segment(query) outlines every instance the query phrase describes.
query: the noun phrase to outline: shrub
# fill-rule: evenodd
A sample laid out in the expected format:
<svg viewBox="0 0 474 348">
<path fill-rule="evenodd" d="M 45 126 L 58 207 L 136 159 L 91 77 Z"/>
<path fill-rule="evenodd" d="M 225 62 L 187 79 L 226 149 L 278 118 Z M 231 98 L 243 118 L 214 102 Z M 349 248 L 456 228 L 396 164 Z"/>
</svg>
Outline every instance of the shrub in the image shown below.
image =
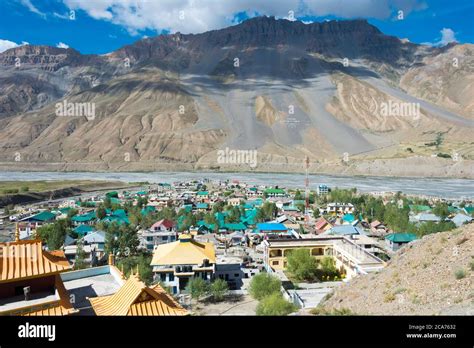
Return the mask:
<svg viewBox="0 0 474 348">
<path fill-rule="evenodd" d="M 193 299 L 197 299 L 198 300 L 203 296 L 209 292 L 209 285 L 206 281 L 199 277 L 194 277 L 189 280 L 189 281 L 186 287 L 186 291 L 190 294 Z"/>
<path fill-rule="evenodd" d="M 253 277 L 250 283 L 249 288 L 249 292 L 251 296 L 255 299 L 260 300 L 267 296 L 271 295 L 271 294 L 280 292 L 281 285 L 281 281 L 275 276 L 271 275 L 267 273 L 259 273 Z"/>
<path fill-rule="evenodd" d="M 459 280 L 460 279 L 461 279 L 465 278 L 466 274 L 465 270 L 461 269 L 459 269 L 455 271 L 455 278 Z"/>
<path fill-rule="evenodd" d="M 292 251 L 288 256 L 287 259 L 288 264 L 287 268 L 290 273 L 299 281 L 307 280 L 312 281 L 317 277 L 318 265 L 316 259 L 310 255 L 309 249 L 300 249 Z"/>
<path fill-rule="evenodd" d="M 321 268 L 323 273 L 329 278 L 336 279 L 334 278 L 339 277 L 341 276 L 335 265 L 335 261 L 332 257 L 326 256 L 321 260 L 320 265 Z"/>
<path fill-rule="evenodd" d="M 284 316 L 289 314 L 297 310 L 297 307 L 291 303 L 285 300 L 281 294 L 276 292 L 262 299 L 259 303 L 256 310 L 256 314 L 262 316 Z"/>
<path fill-rule="evenodd" d="M 216 279 L 210 286 L 210 290 L 209 288 L 210 293 L 215 301 L 222 301 L 224 298 L 228 290 L 228 285 L 226 281 L 222 279 Z"/>
<path fill-rule="evenodd" d="M 389 294 L 386 294 L 384 298 L 384 302 L 391 302 L 395 300 L 395 295 L 391 293 L 387 293 Z"/>
<path fill-rule="evenodd" d="M 350 315 L 354 315 L 354 314 L 350 309 L 346 308 L 335 309 L 329 310 L 321 306 L 319 306 L 309 311 L 311 314 L 316 315 L 333 315 L 337 316 Z"/>
</svg>

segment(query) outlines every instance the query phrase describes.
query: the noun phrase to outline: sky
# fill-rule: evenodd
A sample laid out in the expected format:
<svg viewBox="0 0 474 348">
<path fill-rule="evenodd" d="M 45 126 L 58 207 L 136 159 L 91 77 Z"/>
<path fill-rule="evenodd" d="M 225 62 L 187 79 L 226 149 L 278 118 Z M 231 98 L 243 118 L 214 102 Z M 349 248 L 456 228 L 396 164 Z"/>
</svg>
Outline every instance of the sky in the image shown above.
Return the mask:
<svg viewBox="0 0 474 348">
<path fill-rule="evenodd" d="M 169 33 L 199 33 L 234 25 L 247 18 L 264 15 L 293 20 L 301 20 L 307 23 L 318 21 L 364 18 L 377 27 L 386 34 L 391 35 L 417 43 L 442 46 L 451 42 L 474 43 L 474 0 L 255 0 L 0 0 L 0 52 L 22 44 L 32 44 L 74 48 L 84 54 L 105 54 L 143 38 Z"/>
</svg>

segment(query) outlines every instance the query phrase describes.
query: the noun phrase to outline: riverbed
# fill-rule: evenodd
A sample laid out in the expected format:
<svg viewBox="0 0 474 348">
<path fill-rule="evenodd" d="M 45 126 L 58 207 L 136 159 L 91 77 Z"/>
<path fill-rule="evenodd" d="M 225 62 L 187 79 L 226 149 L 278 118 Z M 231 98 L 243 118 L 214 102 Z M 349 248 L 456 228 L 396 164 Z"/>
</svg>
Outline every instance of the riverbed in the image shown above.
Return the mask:
<svg viewBox="0 0 474 348">
<path fill-rule="evenodd" d="M 233 180 L 254 185 L 276 185 L 289 188 L 304 188 L 305 174 L 246 173 L 187 172 L 101 172 L 0 172 L 0 181 L 8 181 L 17 180 L 26 181 L 49 180 L 93 180 L 160 183 L 171 183 L 177 181 L 182 181 L 206 179 L 213 180 Z M 332 188 L 336 187 L 343 188 L 356 188 L 361 192 L 401 191 L 406 194 L 422 195 L 456 199 L 474 199 L 474 180 L 468 179 L 446 178 L 425 178 L 358 176 L 309 175 L 309 183 L 310 189 L 315 190 L 319 184 L 325 184 Z"/>
</svg>

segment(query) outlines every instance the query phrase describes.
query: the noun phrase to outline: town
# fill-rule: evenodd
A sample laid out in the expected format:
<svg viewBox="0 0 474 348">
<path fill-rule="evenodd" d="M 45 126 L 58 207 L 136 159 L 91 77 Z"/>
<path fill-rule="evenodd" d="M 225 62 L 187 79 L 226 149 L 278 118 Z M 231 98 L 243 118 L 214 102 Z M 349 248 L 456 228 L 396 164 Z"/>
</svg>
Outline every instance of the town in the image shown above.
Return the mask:
<svg viewBox="0 0 474 348">
<path fill-rule="evenodd" d="M 321 301 L 343 283 L 382 270 L 386 264 L 401 248 L 429 234 L 451 230 L 473 221 L 474 207 L 471 200 L 448 200 L 404 195 L 400 192 L 359 193 L 356 189 L 340 189 L 321 184 L 314 191 L 272 186 L 256 186 L 233 180 L 217 181 L 204 179 L 185 182 L 146 184 L 135 190 L 125 189 L 37 203 L 10 205 L 1 210 L 0 223 L 4 231 L 10 229 L 9 240 L 0 244 L 0 315 L 133 315 L 137 316 L 196 315 L 272 315 L 311 314 Z"/>
</svg>

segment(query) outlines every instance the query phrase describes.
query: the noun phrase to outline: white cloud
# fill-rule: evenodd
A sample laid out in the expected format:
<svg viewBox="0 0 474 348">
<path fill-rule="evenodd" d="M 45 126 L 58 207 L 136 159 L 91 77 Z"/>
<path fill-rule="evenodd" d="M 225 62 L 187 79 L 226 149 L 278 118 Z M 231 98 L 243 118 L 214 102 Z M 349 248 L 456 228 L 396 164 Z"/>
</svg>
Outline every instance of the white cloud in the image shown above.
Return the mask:
<svg viewBox="0 0 474 348">
<path fill-rule="evenodd" d="M 24 41 L 20 44 L 18 44 L 12 41 L 0 39 L 0 53 L 12 48 L 28 44 L 29 43 Z"/>
<path fill-rule="evenodd" d="M 457 40 L 455 36 L 455 32 L 452 29 L 448 28 L 444 28 L 440 31 L 441 35 L 441 39 L 438 43 L 438 45 L 444 46 L 450 43 L 457 42 Z"/>
<path fill-rule="evenodd" d="M 56 47 L 61 48 L 65 48 L 65 49 L 69 48 L 69 45 L 66 44 L 62 42 L 59 42 L 56 46 Z"/>
<path fill-rule="evenodd" d="M 455 32 L 452 29 L 448 28 L 442 28 L 444 29 L 440 30 L 441 36 L 440 40 L 433 42 L 425 42 L 421 43 L 424 45 L 435 46 L 444 46 L 450 43 L 457 42 L 458 42 L 455 36 Z"/>
<path fill-rule="evenodd" d="M 30 11 L 39 15 L 42 17 L 46 17 L 45 13 L 42 12 L 36 7 L 32 4 L 31 0 L 20 0 L 20 3 L 28 8 Z"/>
<path fill-rule="evenodd" d="M 100 20 L 106 20 L 125 27 L 129 32 L 136 34 L 141 30 L 152 29 L 159 31 L 166 29 L 172 32 L 195 33 L 225 27 L 234 23 L 234 14 L 244 12 L 251 16 L 258 14 L 263 15 L 272 15 L 279 18 L 288 17 L 289 11 L 294 11 L 295 17 L 334 15 L 343 18 L 353 18 L 357 17 L 370 18 L 389 18 L 395 11 L 403 10 L 406 17 L 410 12 L 426 8 L 425 0 L 258 0 L 166 0 L 146 1 L 132 0 L 102 0 L 98 1 L 84 0 L 62 0 L 70 10 L 83 10 L 91 17 Z"/>
</svg>

